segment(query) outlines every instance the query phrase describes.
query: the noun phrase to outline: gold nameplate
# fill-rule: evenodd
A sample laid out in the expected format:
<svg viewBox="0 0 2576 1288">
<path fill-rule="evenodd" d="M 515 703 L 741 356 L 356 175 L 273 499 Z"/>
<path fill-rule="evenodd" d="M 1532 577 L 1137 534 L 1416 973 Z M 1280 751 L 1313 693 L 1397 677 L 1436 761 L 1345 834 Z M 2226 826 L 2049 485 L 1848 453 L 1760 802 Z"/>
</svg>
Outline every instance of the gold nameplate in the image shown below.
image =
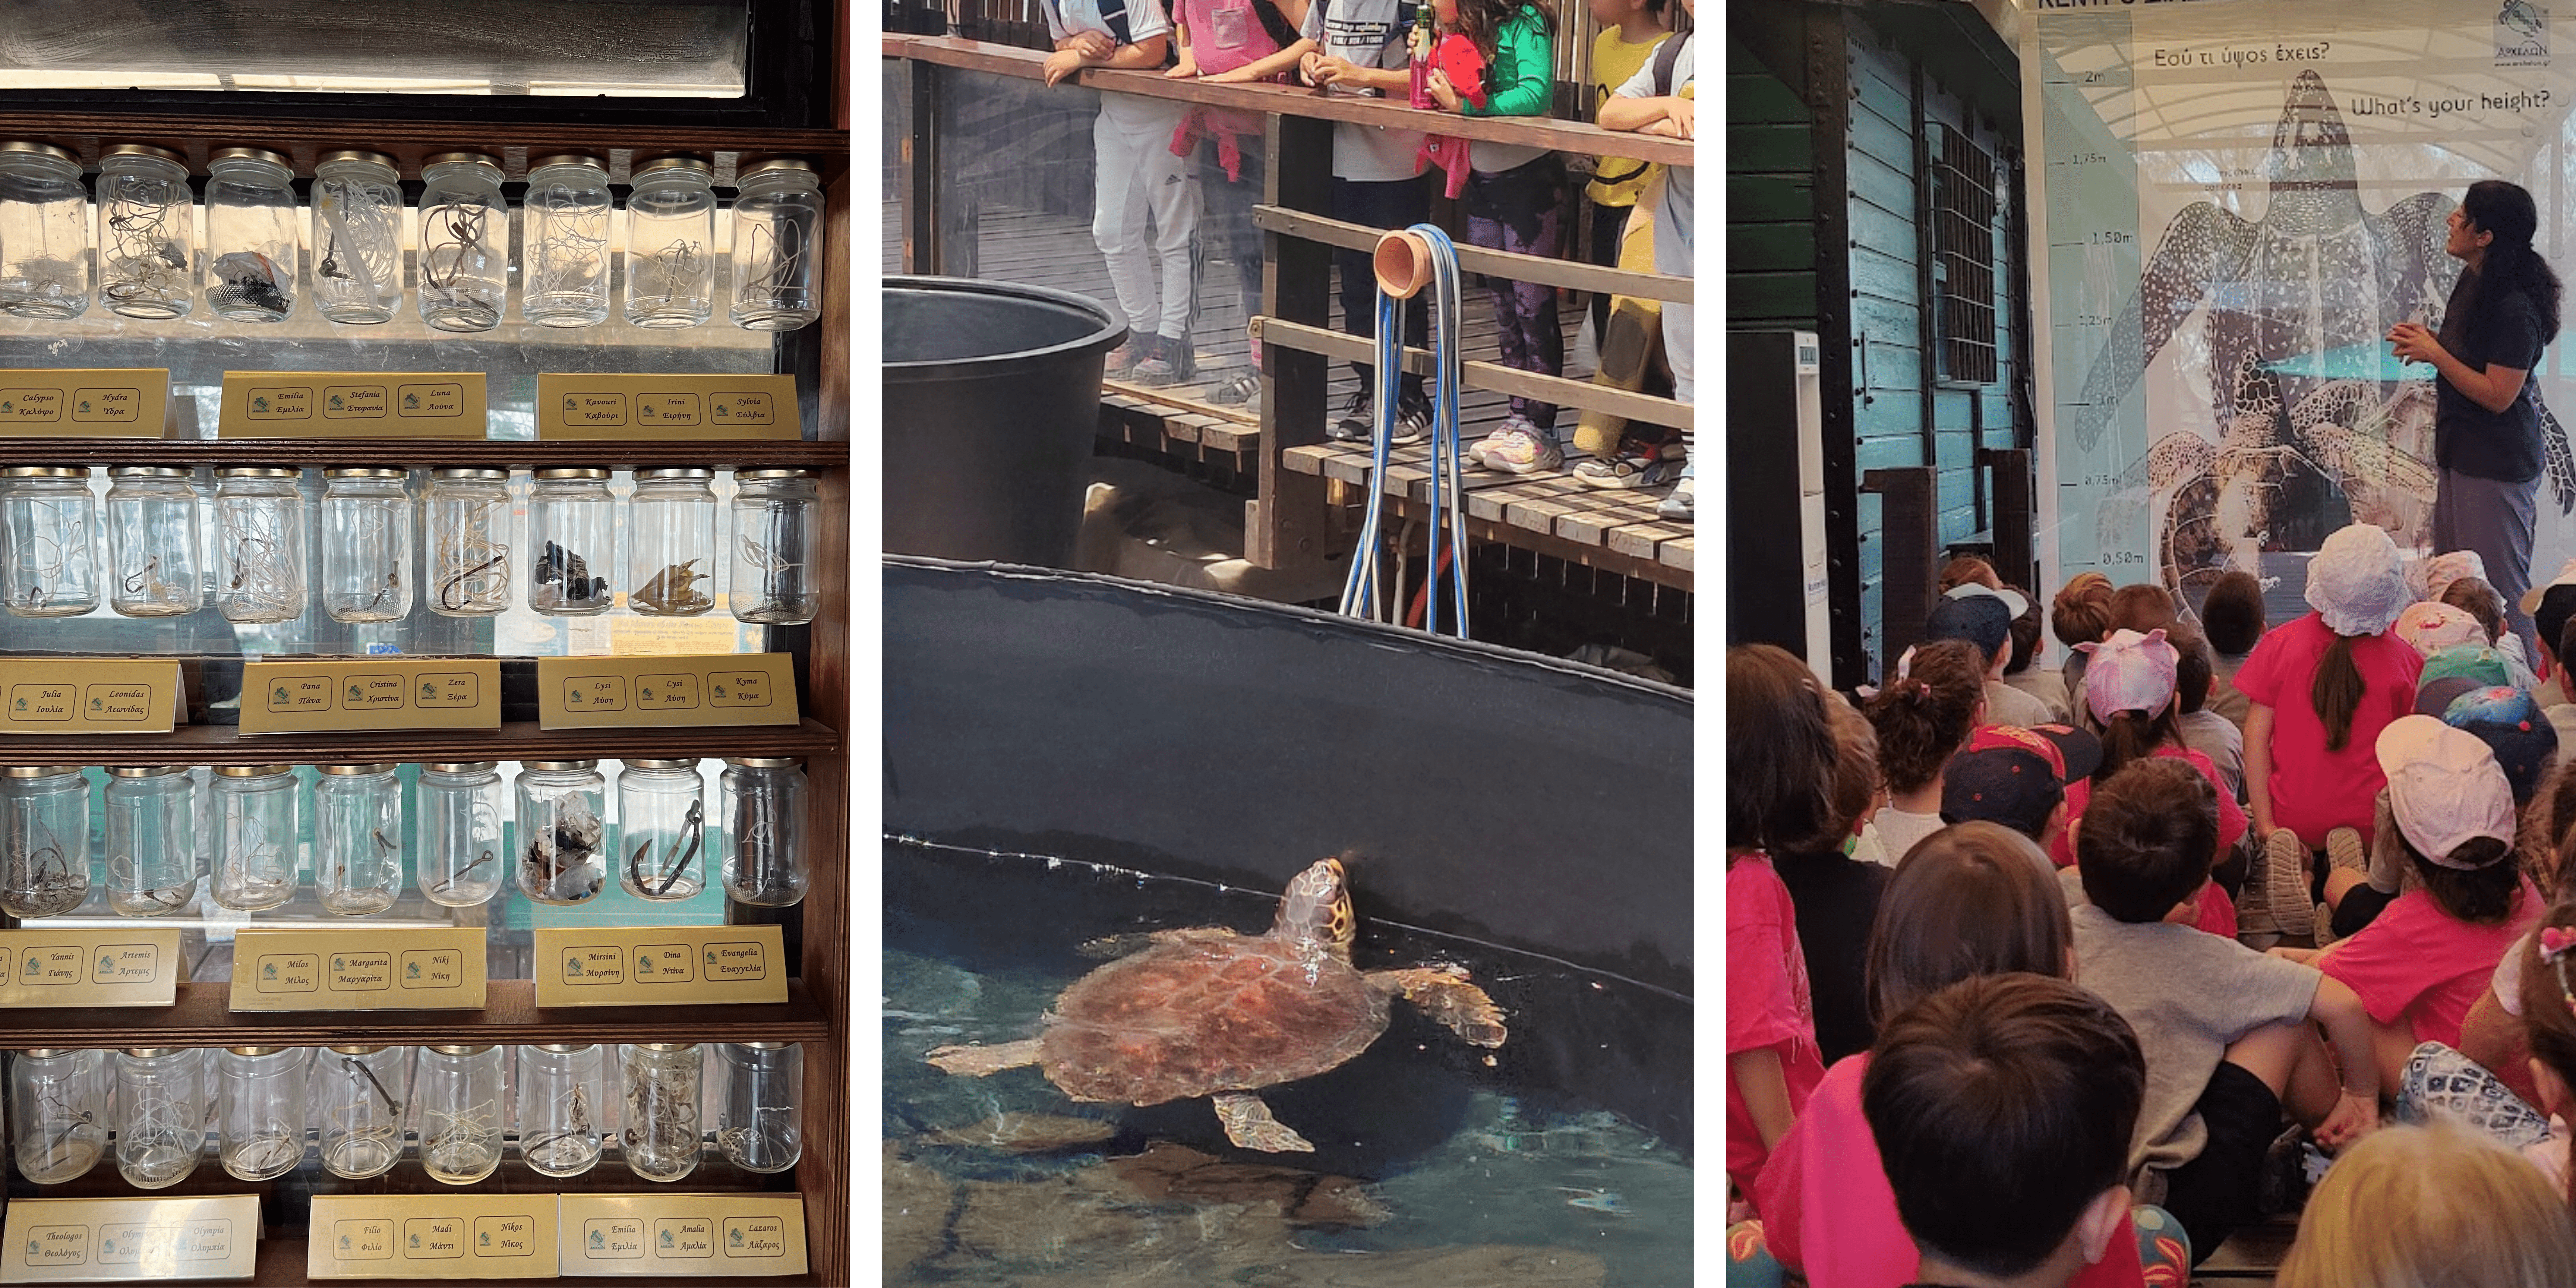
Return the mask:
<svg viewBox="0 0 2576 1288">
<path fill-rule="evenodd" d="M 532 966 L 538 1007 L 729 1004 L 776 1004 L 786 1002 L 789 965 L 784 958 L 782 929 L 775 924 L 683 927 L 535 928 Z"/>
<path fill-rule="evenodd" d="M 168 369 L 0 369 L 0 435 L 36 437 L 163 437 L 170 384 Z"/>
<path fill-rule="evenodd" d="M 634 1276 L 664 1280 L 680 1278 L 802 1275 L 808 1272 L 803 1197 L 795 1194 L 561 1194 L 559 1198 L 560 1272 L 563 1276 Z"/>
<path fill-rule="evenodd" d="M 230 998 L 231 1011 L 479 1010 L 486 1004 L 485 928 L 354 928 L 328 930 L 271 930 L 246 928 L 237 932 Z"/>
<path fill-rule="evenodd" d="M 538 659 L 540 726 L 548 731 L 568 728 L 793 725 L 799 722 L 791 655 L 780 653 L 694 655 L 675 654 L 634 657 L 542 657 Z"/>
<path fill-rule="evenodd" d="M 17 1199 L 7 1204 L 4 1250 L 0 1250 L 0 1284 L 167 1281 L 196 1282 L 253 1277 L 262 1225 L 258 1196 L 245 1194 L 190 1197 L 94 1199 Z"/>
<path fill-rule="evenodd" d="M 536 1279 L 557 1277 L 557 1196 L 551 1193 L 487 1194 L 438 1192 L 380 1196 L 317 1194 L 312 1199 L 306 1276 L 310 1279 Z"/>
<path fill-rule="evenodd" d="M 539 440 L 732 439 L 801 439 L 802 432 L 793 376 L 768 375 L 540 374 L 535 405 Z"/>
<path fill-rule="evenodd" d="M 239 730 L 244 734 L 371 730 L 498 729 L 501 711 L 498 659 L 382 656 L 359 659 L 281 659 L 245 662 Z"/>
<path fill-rule="evenodd" d="M 185 718 L 185 698 L 178 663 L 171 660 L 75 659 L 35 659 L 0 662 L 0 734 L 168 733 Z"/>
<path fill-rule="evenodd" d="M 223 378 L 218 438 L 449 438 L 481 440 L 487 437 L 486 376 L 479 372 L 429 373 L 227 371 Z"/>
<path fill-rule="evenodd" d="M 101 929 L 24 929 L 0 931 L 0 1007 L 167 1007 L 175 1004 L 175 988 L 185 974 L 178 929 L 105 928 Z"/>
</svg>

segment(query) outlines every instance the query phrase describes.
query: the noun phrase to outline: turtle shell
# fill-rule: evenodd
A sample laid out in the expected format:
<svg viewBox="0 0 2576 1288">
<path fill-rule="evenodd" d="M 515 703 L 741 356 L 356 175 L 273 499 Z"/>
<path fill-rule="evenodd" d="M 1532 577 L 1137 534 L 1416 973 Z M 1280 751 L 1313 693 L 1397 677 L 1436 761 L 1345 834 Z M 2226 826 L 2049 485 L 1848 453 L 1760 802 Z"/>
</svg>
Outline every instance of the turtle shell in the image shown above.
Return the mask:
<svg viewBox="0 0 2576 1288">
<path fill-rule="evenodd" d="M 1147 1105 L 1230 1090 L 1248 1090 L 1312 1076 L 1341 1065 L 1368 1047 L 1388 1026 L 1388 1001 L 1358 970 L 1309 941 L 1263 936 L 1163 944 L 1102 967 L 1074 983 L 1061 995 L 1040 1039 L 1040 1063 L 1047 1077 L 1076 1100 Z"/>
</svg>

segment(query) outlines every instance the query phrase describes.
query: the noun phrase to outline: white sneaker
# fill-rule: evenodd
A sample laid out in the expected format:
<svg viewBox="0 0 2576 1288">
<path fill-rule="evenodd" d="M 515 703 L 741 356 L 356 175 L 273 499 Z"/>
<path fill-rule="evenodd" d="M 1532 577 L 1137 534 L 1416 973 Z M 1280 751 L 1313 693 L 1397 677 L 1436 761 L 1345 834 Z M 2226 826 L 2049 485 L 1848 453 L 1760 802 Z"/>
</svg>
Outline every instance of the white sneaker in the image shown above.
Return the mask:
<svg viewBox="0 0 2576 1288">
<path fill-rule="evenodd" d="M 1691 467 L 1686 465 L 1674 491 L 1658 505 L 1658 517 L 1670 522 L 1695 523 L 1695 479 Z"/>
</svg>

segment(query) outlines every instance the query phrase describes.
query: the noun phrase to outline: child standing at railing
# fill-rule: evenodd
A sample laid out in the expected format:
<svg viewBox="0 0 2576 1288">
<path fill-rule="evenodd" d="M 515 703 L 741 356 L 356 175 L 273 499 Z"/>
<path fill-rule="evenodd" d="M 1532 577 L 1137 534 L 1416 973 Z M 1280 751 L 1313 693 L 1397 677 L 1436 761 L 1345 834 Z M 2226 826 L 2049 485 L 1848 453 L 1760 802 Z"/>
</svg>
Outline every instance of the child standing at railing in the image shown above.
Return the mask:
<svg viewBox="0 0 2576 1288">
<path fill-rule="evenodd" d="M 1410 92 L 1406 42 L 1414 0 L 1312 0 L 1301 33 L 1318 44 L 1301 58 L 1301 78 L 1324 93 L 1376 97 Z M 1418 164 L 1422 133 L 1339 121 L 1335 122 L 1329 205 L 1332 218 L 1379 229 L 1401 229 L 1429 219 L 1429 191 Z M 1360 339 L 1374 339 L 1376 287 L 1369 251 L 1337 248 L 1333 255 L 1345 328 Z M 1339 415 L 1326 421 L 1326 436 L 1340 441 L 1369 442 L 1374 432 L 1373 398 L 1376 385 L 1370 362 L 1354 361 L 1359 387 Z M 1420 375 L 1407 371 L 1399 375 L 1399 405 L 1391 421 L 1390 442 L 1404 445 L 1422 440 L 1432 415 Z M 1403 343 L 1417 347 L 1428 346 L 1428 317 L 1425 296 L 1401 304 Z"/>
<path fill-rule="evenodd" d="M 1483 104 L 1462 95 L 1444 72 L 1433 70 L 1426 85 L 1443 111 L 1470 116 L 1547 116 L 1553 99 L 1553 17 L 1536 0 L 1457 0 L 1457 26 L 1485 59 Z M 1545 148 L 1476 140 L 1470 146 L 1470 171 L 1464 191 L 1469 240 L 1479 247 L 1555 259 L 1561 244 L 1560 206 L 1566 177 L 1562 160 Z M 1562 374 L 1563 341 L 1554 286 L 1489 276 L 1503 365 L 1550 376 Z M 1562 468 L 1564 456 L 1554 432 L 1555 404 L 1514 394 L 1504 423 L 1468 451 L 1486 467 L 1518 474 Z"/>
<path fill-rule="evenodd" d="M 1591 77 L 1596 89 L 1596 108 L 1647 65 L 1652 52 L 1668 36 L 1661 20 L 1665 0 L 1588 0 L 1588 9 L 1599 30 L 1592 50 Z M 1651 163 L 1627 158 L 1601 157 L 1584 193 L 1592 207 L 1592 228 L 1588 259 L 1595 264 L 1617 268 L 1628 219 L 1656 169 Z M 1612 294 L 1594 291 L 1589 305 L 1596 346 L 1605 346 Z"/>
<path fill-rule="evenodd" d="M 1695 65 L 1691 32 L 1685 28 L 1659 46 L 1646 65 L 1598 109 L 1598 124 L 1604 129 L 1633 131 L 1689 140 L 1695 138 Z M 1654 214 L 1656 272 L 1668 276 L 1693 277 L 1694 168 L 1671 165 L 1664 176 L 1664 192 Z M 1665 347 L 1678 402 L 1695 403 L 1692 306 L 1668 302 L 1661 309 Z M 1659 507 L 1661 517 L 1687 523 L 1695 518 L 1695 464 L 1687 462 L 1675 490 Z M 1682 0 L 1684 11 L 1695 19 L 1695 0 Z M 1686 454 L 1692 434 L 1684 432 Z"/>
<path fill-rule="evenodd" d="M 1261 199 L 1266 158 L 1265 117 L 1257 111 L 1192 106 L 1171 142 L 1176 155 L 1196 155 L 1205 210 L 1202 225 L 1215 251 L 1233 263 L 1246 324 L 1261 310 L 1263 264 L 1261 235 L 1252 222 L 1252 208 Z M 1178 63 L 1164 73 L 1172 79 L 1200 78 L 1212 83 L 1239 83 L 1273 79 L 1294 69 L 1315 43 L 1298 35 L 1308 8 L 1307 0 L 1177 0 Z M 1261 341 L 1250 338 L 1248 366 L 1218 385 L 1207 397 L 1217 405 L 1253 404 L 1260 391 Z"/>
</svg>

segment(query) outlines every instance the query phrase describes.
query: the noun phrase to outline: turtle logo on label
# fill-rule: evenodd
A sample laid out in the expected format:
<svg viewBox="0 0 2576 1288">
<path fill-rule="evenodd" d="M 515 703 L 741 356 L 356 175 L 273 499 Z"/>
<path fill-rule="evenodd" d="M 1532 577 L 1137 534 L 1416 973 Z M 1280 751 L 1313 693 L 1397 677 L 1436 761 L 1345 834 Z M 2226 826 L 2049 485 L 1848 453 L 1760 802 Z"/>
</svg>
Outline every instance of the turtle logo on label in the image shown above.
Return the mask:
<svg viewBox="0 0 2576 1288">
<path fill-rule="evenodd" d="M 2546 66 L 2550 61 L 2549 50 L 2548 11 L 2531 0 L 2503 0 L 2494 24 L 2495 67 Z"/>
</svg>

